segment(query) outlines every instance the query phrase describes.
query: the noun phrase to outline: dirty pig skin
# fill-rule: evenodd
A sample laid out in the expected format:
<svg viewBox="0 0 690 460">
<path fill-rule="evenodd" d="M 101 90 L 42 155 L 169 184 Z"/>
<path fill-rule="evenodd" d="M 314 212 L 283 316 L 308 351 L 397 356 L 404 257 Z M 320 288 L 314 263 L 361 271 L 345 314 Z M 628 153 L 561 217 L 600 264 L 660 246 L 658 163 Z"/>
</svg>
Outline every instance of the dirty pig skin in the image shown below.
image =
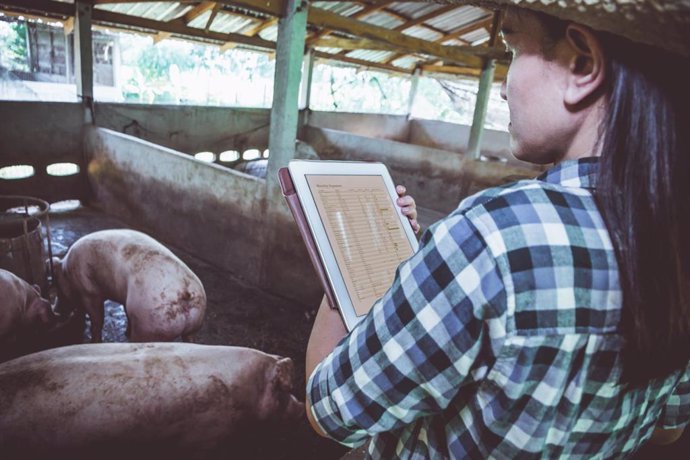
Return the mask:
<svg viewBox="0 0 690 460">
<path fill-rule="evenodd" d="M 103 458 L 104 454 L 116 453 L 124 458 L 198 458 L 225 445 L 239 442 L 244 428 L 259 430 L 267 426 L 291 426 L 304 415 L 304 406 L 290 393 L 293 382 L 293 364 L 291 360 L 249 348 L 178 343 L 152 343 L 142 344 L 108 343 L 69 346 L 40 352 L 0 364 L 0 458 Z"/>
<path fill-rule="evenodd" d="M 50 304 L 47 300 L 41 297 L 40 289 L 37 285 L 33 286 L 7 270 L 0 269 L 0 348 L 15 342 L 27 333 L 46 332 L 59 321 L 59 317 L 54 315 Z"/>
<path fill-rule="evenodd" d="M 129 341 L 138 342 L 171 341 L 179 337 L 186 341 L 193 341 L 193 335 L 202 325 L 206 308 L 206 295 L 200 279 L 177 257 L 163 245 L 147 235 L 133 230 L 120 229 L 99 231 L 85 236 L 74 243 L 62 260 L 54 258 L 53 263 L 60 301 L 89 314 L 91 322 L 92 342 L 100 342 L 104 316 L 104 300 L 111 300 L 124 305 L 128 320 Z"/>
</svg>

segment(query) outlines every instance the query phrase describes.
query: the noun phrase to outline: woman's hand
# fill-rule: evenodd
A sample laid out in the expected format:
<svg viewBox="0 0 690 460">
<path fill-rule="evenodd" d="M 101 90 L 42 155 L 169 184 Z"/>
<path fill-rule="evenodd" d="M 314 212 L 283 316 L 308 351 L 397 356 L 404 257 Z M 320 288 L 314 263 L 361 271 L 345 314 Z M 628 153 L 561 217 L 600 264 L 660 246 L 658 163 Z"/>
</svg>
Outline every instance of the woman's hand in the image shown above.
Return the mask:
<svg viewBox="0 0 690 460">
<path fill-rule="evenodd" d="M 401 212 L 408 218 L 415 234 L 420 231 L 420 226 L 417 220 L 417 213 L 415 200 L 412 196 L 406 195 L 406 188 L 401 185 L 396 185 L 396 191 L 400 197 L 396 200 L 396 204 L 401 208 Z"/>
</svg>

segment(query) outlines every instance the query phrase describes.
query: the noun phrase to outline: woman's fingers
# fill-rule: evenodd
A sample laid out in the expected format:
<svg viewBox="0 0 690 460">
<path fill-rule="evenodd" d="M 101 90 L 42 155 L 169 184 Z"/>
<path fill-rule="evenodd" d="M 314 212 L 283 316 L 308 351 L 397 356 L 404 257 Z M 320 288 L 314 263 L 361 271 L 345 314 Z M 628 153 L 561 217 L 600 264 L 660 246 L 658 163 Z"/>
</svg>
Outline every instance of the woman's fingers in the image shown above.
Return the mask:
<svg viewBox="0 0 690 460">
<path fill-rule="evenodd" d="M 405 187 L 401 185 L 396 185 L 396 191 L 399 197 L 396 201 L 397 206 L 401 207 L 401 212 L 407 217 L 415 233 L 419 232 L 421 227 L 417 221 L 417 215 L 416 204 L 414 198 L 408 195 L 405 195 L 406 191 L 407 191 Z"/>
</svg>

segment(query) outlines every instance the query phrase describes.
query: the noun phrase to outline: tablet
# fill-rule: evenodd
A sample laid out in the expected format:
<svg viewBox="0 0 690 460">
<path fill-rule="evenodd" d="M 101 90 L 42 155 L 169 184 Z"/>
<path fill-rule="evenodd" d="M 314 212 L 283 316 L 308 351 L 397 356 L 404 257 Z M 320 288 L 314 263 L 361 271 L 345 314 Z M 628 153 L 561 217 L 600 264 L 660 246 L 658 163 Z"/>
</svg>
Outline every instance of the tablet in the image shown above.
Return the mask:
<svg viewBox="0 0 690 460">
<path fill-rule="evenodd" d="M 398 196 L 392 179 L 386 167 L 381 163 L 333 161 L 312 161 L 294 160 L 289 163 L 288 169 L 328 280 L 346 326 L 350 330 L 367 314 L 373 305 L 391 287 L 397 266 L 418 250 L 417 240 L 409 222 L 395 202 Z"/>
</svg>

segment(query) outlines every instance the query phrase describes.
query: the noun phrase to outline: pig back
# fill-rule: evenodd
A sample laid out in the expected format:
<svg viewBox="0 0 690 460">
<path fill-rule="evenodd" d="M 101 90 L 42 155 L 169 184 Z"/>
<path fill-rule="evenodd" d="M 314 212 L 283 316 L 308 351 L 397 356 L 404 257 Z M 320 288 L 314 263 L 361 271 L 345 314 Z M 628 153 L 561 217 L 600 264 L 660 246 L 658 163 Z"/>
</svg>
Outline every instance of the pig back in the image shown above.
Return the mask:
<svg viewBox="0 0 690 460">
<path fill-rule="evenodd" d="M 242 429 L 256 425 L 259 405 L 266 399 L 266 393 L 271 391 L 269 379 L 277 358 L 259 351 L 240 347 L 209 346 L 179 343 L 151 344 L 107 344 L 70 346 L 29 355 L 0 365 L 0 453 L 25 446 L 38 452 L 70 452 L 97 446 L 126 445 L 136 446 L 143 445 L 165 448 L 214 449 L 220 444 L 241 435 Z"/>
<path fill-rule="evenodd" d="M 135 287 L 141 293 L 153 296 L 159 293 L 174 290 L 185 280 L 198 297 L 203 297 L 205 305 L 205 295 L 200 280 L 185 264 L 166 247 L 148 235 L 137 231 L 126 229 L 96 231 L 79 239 L 69 250 L 63 262 L 63 271 L 72 286 L 79 291 L 86 292 L 122 303 L 126 303 L 128 292 Z"/>
</svg>

